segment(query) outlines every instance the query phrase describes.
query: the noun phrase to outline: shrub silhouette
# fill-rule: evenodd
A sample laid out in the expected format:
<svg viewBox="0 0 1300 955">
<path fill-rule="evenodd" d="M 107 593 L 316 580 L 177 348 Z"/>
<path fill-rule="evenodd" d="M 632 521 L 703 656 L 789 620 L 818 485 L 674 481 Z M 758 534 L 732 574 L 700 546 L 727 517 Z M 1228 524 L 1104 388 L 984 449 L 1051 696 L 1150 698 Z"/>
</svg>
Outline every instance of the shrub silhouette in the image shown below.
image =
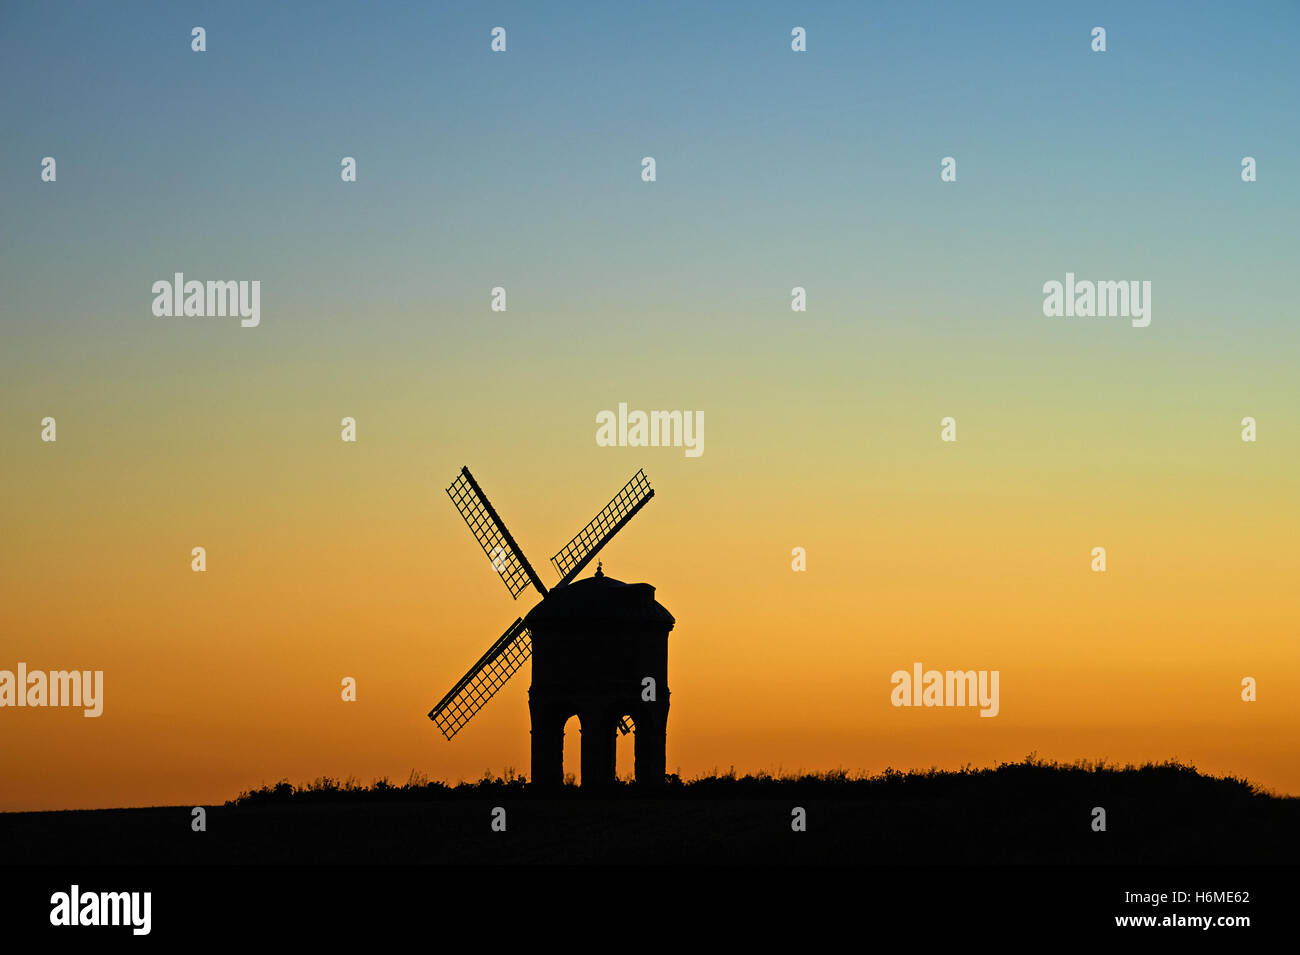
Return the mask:
<svg viewBox="0 0 1300 955">
<path fill-rule="evenodd" d="M 657 794 L 688 798 L 784 798 L 795 792 L 833 796 L 898 792 L 904 789 L 918 796 L 939 797 L 978 789 L 1026 794 L 1060 789 L 1065 783 L 1076 789 L 1091 781 L 1114 793 L 1137 792 L 1153 784 L 1189 795 L 1215 793 L 1222 799 L 1296 799 L 1277 797 L 1236 776 L 1217 777 L 1200 774 L 1194 766 L 1174 760 L 1116 767 L 1102 761 L 1081 760 L 1071 763 L 1043 760 L 1031 752 L 1023 761 L 976 769 L 968 764 L 950 772 L 937 769 L 899 771 L 887 766 L 880 774 L 852 773 L 844 768 L 801 774 L 759 772 L 737 776 L 734 766 L 683 781 L 678 774 L 666 775 L 667 786 Z M 286 780 L 242 792 L 225 806 L 346 802 L 409 801 L 484 797 L 492 794 L 530 798 L 526 777 L 509 767 L 499 776 L 487 771 L 476 781 L 447 784 L 412 770 L 406 782 L 396 786 L 385 776 L 364 787 L 354 776 L 341 781 L 323 775 L 300 787 Z M 599 795 L 603 799 L 639 796 L 642 792 L 629 780 L 620 780 L 612 789 Z M 582 796 L 571 773 L 565 777 L 567 797 Z"/>
</svg>

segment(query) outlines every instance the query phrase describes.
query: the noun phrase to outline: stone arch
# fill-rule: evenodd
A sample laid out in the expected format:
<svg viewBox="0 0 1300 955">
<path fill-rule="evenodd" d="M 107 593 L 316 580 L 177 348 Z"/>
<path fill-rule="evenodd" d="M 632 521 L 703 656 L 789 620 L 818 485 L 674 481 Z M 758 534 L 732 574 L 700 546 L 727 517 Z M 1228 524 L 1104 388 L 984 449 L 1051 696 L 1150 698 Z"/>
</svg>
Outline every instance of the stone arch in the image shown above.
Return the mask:
<svg viewBox="0 0 1300 955">
<path fill-rule="evenodd" d="M 567 717 L 562 725 L 563 740 L 562 749 L 562 778 L 565 785 L 573 784 L 580 785 L 582 781 L 581 768 L 581 748 L 582 744 L 581 719 L 575 710 Z"/>
</svg>

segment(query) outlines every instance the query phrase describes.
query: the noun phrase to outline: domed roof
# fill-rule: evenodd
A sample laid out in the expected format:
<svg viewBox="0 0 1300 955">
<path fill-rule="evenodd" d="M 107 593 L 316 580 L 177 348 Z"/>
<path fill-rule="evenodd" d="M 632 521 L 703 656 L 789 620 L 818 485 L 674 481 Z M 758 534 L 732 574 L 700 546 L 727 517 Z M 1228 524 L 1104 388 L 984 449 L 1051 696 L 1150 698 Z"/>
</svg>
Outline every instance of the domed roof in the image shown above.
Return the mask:
<svg viewBox="0 0 1300 955">
<path fill-rule="evenodd" d="M 627 583 L 605 576 L 598 566 L 596 574 L 591 577 L 574 581 L 563 587 L 553 589 L 525 618 L 525 624 L 529 626 L 553 624 L 572 619 L 599 619 L 644 625 L 655 625 L 669 630 L 676 624 L 673 616 L 654 599 L 655 587 L 646 583 Z"/>
</svg>

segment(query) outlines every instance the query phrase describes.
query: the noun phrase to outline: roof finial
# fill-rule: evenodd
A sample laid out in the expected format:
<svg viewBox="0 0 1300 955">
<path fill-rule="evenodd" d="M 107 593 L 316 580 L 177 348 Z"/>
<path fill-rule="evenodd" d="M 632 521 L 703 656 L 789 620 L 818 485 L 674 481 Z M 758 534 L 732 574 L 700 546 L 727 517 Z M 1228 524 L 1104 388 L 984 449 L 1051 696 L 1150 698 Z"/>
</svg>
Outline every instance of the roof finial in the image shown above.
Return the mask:
<svg viewBox="0 0 1300 955">
<path fill-rule="evenodd" d="M 603 576 L 602 566 L 602 562 L 598 560 L 598 564 L 597 569 L 594 576 L 598 578 Z"/>
</svg>

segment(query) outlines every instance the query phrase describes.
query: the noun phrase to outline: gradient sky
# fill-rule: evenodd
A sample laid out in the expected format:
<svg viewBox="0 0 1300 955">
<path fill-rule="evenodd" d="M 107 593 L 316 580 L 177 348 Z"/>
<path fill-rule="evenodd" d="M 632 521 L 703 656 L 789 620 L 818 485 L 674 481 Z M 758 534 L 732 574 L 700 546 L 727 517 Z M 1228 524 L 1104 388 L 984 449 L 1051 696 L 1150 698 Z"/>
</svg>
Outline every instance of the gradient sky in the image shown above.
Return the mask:
<svg viewBox="0 0 1300 955">
<path fill-rule="evenodd" d="M 442 491 L 468 463 L 548 585 L 550 557 L 642 466 L 658 495 L 601 556 L 611 577 L 652 583 L 678 623 L 670 642 L 669 770 L 961 767 L 1024 757 L 1183 761 L 1300 794 L 1300 653 L 1297 638 L 1300 443 L 1295 222 L 1300 221 L 1300 8 L 1293 4 L 772 4 L 317 4 L 301 11 L 263 4 L 4 4 L 0 9 L 0 669 L 104 669 L 105 712 L 0 709 L 0 809 L 211 803 L 280 777 L 465 777 L 529 765 L 525 673 L 449 744 L 424 714 L 531 600 L 511 601 Z M 889 675 L 918 661 L 936 669 L 999 669 L 1002 713 L 891 707 Z M 151 284 L 179 270 L 196 279 L 260 279 L 262 323 L 153 317 Z M 595 446 L 595 414 L 618 405 L 705 411 L 705 453 Z M 1065 276 L 1152 281 L 1153 321 L 1044 318 L 1041 285 Z M 340 182 L 340 157 L 357 157 L 358 183 Z M 958 182 L 938 181 L 942 156 L 957 157 Z M 1089 572 L 1092 547 L 1108 548 L 1108 573 Z M 489 52 L 489 30 L 508 29 L 508 53 Z M 339 441 L 342 416 L 358 419 L 357 444 Z M 790 312 L 792 286 L 808 288 L 809 311 Z M 939 442 L 944 415 L 958 419 L 958 443 Z M 43 416 L 57 417 L 58 443 L 39 441 Z M 808 29 L 808 53 L 789 51 L 794 25 Z M 1244 415 L 1259 420 L 1258 443 L 1239 440 Z M 58 182 L 40 182 L 41 157 L 57 158 Z M 1242 677 L 1259 680 L 1259 702 L 1240 701 Z M 488 310 L 496 285 L 508 288 L 509 312 Z M 808 548 L 808 572 L 791 573 L 793 546 Z M 206 27 L 208 52 L 190 52 L 192 26 Z M 358 680 L 358 702 L 340 702 L 342 677 Z M 1108 52 L 1090 52 L 1095 25 L 1108 28 Z M 190 572 L 195 545 L 208 548 L 208 572 Z M 1258 159 L 1259 182 L 1240 181 L 1245 155 Z M 657 158 L 657 183 L 639 179 L 645 155 Z"/>
</svg>

